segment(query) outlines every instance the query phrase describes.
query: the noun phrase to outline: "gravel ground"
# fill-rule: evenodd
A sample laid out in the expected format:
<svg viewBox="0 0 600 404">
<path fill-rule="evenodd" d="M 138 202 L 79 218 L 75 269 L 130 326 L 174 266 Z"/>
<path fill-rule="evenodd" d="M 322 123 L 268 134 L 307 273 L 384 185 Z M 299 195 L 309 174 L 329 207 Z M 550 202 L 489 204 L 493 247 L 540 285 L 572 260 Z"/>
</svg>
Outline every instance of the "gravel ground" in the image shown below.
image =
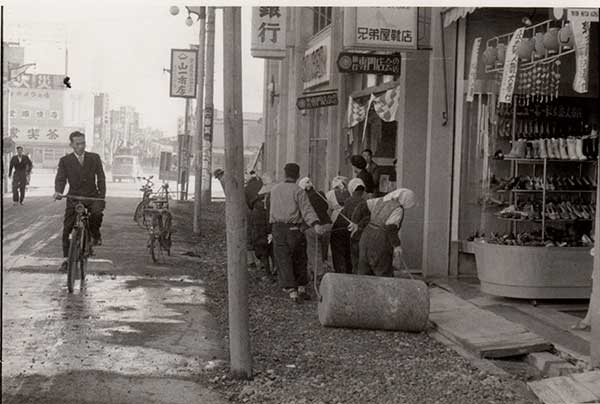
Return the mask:
<svg viewBox="0 0 600 404">
<path fill-rule="evenodd" d="M 315 300 L 294 305 L 274 283 L 262 279 L 262 272 L 250 269 L 250 318 L 254 379 L 250 381 L 237 381 L 229 378 L 227 366 L 203 371 L 199 374 L 200 381 L 233 402 L 297 404 L 304 403 L 450 403 L 455 404 L 478 403 L 538 403 L 535 397 L 528 393 L 524 384 L 514 376 L 503 378 L 480 371 L 452 350 L 423 333 L 418 334 L 325 328 L 319 325 Z M 227 327 L 226 251 L 224 215 L 224 203 L 212 203 L 207 209 L 203 223 L 203 237 L 194 237 L 191 231 L 192 204 L 176 204 L 174 211 L 179 235 L 197 243 L 190 253 L 203 263 L 196 275 L 205 281 L 207 294 L 210 300 L 210 309 L 219 322 L 225 348 L 228 348 Z"/>
</svg>

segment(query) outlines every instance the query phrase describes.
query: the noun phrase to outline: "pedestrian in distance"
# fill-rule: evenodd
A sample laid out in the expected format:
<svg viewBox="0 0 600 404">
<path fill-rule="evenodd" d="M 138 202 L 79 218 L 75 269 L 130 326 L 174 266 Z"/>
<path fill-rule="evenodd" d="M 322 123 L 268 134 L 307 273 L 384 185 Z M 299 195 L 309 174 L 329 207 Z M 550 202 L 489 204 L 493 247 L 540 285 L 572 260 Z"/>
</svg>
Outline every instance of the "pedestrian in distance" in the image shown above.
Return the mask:
<svg viewBox="0 0 600 404">
<path fill-rule="evenodd" d="M 351 253 L 352 273 L 356 274 L 358 273 L 359 251 L 359 243 L 364 229 L 368 224 L 370 220 L 370 212 L 367 205 L 367 201 L 364 199 L 365 187 L 363 181 L 358 178 L 354 178 L 349 182 L 348 189 L 352 196 L 346 200 L 342 214 L 351 219 L 352 223 L 357 225 L 357 229 L 351 235 L 351 245 L 350 247 Z"/>
<path fill-rule="evenodd" d="M 105 199 L 106 191 L 105 175 L 99 154 L 85 151 L 86 143 L 84 134 L 76 130 L 69 135 L 70 143 L 73 153 L 67 154 L 59 160 L 57 173 L 55 179 L 55 188 L 54 199 L 60 199 L 68 181 L 69 187 L 68 195 Z M 75 224 L 76 216 L 75 205 L 82 202 L 90 212 L 90 219 L 89 223 L 92 240 L 92 244 L 98 246 L 103 244 L 100 230 L 103 218 L 103 211 L 105 207 L 105 201 L 94 200 L 90 201 L 76 201 L 67 199 L 64 217 L 64 224 L 62 238 L 63 256 L 67 259 L 69 250 L 69 236 Z M 67 271 L 67 260 L 61 266 L 62 271 Z"/>
<path fill-rule="evenodd" d="M 366 162 L 366 168 L 365 166 L 366 171 L 370 173 L 372 177 L 373 181 L 374 188 L 373 193 L 374 191 L 375 196 L 379 196 L 380 190 L 380 168 L 378 164 L 373 161 L 373 154 L 372 150 L 367 148 L 362 151 L 362 156 Z"/>
<path fill-rule="evenodd" d="M 360 178 L 364 182 L 365 186 L 366 198 L 371 198 L 375 191 L 375 186 L 372 175 L 366 170 L 367 163 L 364 157 L 360 155 L 353 155 L 350 160 L 355 178 Z"/>
<path fill-rule="evenodd" d="M 329 238 L 330 232 L 328 231 L 321 235 L 316 234 L 313 228 L 308 228 L 305 232 L 307 241 L 308 273 L 311 279 L 322 277 L 326 271 L 329 247 Z M 328 203 L 324 193 L 315 189 L 313 184 L 308 177 L 304 177 L 297 183 L 301 188 L 305 190 L 310 202 L 318 217 L 321 224 L 331 228 L 331 220 L 328 213 Z"/>
<path fill-rule="evenodd" d="M 9 168 L 8 178 L 12 178 L 13 205 L 17 206 L 19 204 L 23 205 L 25 195 L 26 187 L 29 183 L 29 180 L 33 166 L 31 161 L 28 156 L 23 154 L 23 146 L 17 146 L 17 155 L 13 156 L 10 161 Z M 14 169 L 14 178 L 12 175 Z"/>
<path fill-rule="evenodd" d="M 400 188 L 383 197 L 367 200 L 367 206 L 370 212 L 370 220 L 360 239 L 359 246 L 359 254 L 358 275 L 373 275 L 387 277 L 393 277 L 393 267 L 394 257 L 399 257 L 402 253 L 401 244 L 398 233 L 401 227 L 404 218 L 405 210 L 414 207 L 416 203 L 414 192 L 410 189 Z M 352 234 L 358 230 L 358 224 L 350 225 Z"/>
<path fill-rule="evenodd" d="M 272 231 L 274 254 L 278 270 L 280 285 L 293 301 L 299 302 L 300 298 L 309 299 L 306 287 L 308 283 L 307 268 L 306 237 L 303 231 L 308 227 L 313 227 L 317 234 L 322 234 L 327 230 L 321 225 L 316 213 L 312 207 L 306 192 L 295 183 L 299 177 L 300 167 L 294 163 L 289 163 L 284 166 L 285 180 L 277 184 L 271 189 L 270 220 Z"/>
<path fill-rule="evenodd" d="M 347 229 L 348 221 L 341 213 L 343 210 L 345 203 L 351 195 L 347 188 L 348 178 L 343 176 L 335 176 L 332 181 L 332 189 L 326 194 L 331 212 L 331 216 L 333 224 L 330 240 L 333 268 L 336 273 L 351 273 L 352 269 L 350 249 L 350 234 Z"/>
</svg>

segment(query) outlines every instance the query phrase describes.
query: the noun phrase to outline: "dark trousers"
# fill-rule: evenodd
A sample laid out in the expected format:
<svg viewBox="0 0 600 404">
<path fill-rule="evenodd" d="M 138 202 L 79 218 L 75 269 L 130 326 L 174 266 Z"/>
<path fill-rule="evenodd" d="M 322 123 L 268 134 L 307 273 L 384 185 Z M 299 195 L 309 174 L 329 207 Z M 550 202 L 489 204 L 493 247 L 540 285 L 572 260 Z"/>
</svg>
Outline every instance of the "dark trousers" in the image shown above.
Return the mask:
<svg viewBox="0 0 600 404">
<path fill-rule="evenodd" d="M 350 232 L 344 227 L 334 227 L 330 237 L 330 242 L 333 266 L 336 273 L 345 273 L 352 274 L 351 245 Z"/>
<path fill-rule="evenodd" d="M 359 256 L 359 240 L 356 240 L 352 239 L 351 242 L 351 253 L 352 269 L 352 273 L 354 274 L 358 274 Z"/>
<path fill-rule="evenodd" d="M 92 237 L 96 238 L 100 236 L 100 229 L 103 218 L 103 212 L 105 204 L 104 201 L 81 201 L 86 206 L 90 213 L 89 226 Z M 64 257 L 68 257 L 69 249 L 69 236 L 75 224 L 77 214 L 75 211 L 76 202 L 71 200 L 67 200 L 67 205 L 64 216 L 64 223 L 62 239 L 63 255 Z"/>
<path fill-rule="evenodd" d="M 299 286 L 304 286 L 308 283 L 307 266 L 306 241 L 305 234 L 296 226 L 278 223 L 274 223 L 272 227 L 273 244 L 275 261 L 278 268 L 279 283 L 282 288 L 295 288 Z"/>
<path fill-rule="evenodd" d="M 359 244 L 359 257 L 358 274 L 363 275 L 372 275 L 386 277 L 393 277 L 393 247 L 387 239 L 387 235 L 383 229 L 373 227 L 369 225 L 362 234 Z"/>
<path fill-rule="evenodd" d="M 22 203 L 24 199 L 25 195 L 25 191 L 27 183 L 27 178 L 26 173 L 17 173 L 16 171 L 13 175 L 12 186 L 13 198 L 13 202 L 17 202 Z"/>
</svg>

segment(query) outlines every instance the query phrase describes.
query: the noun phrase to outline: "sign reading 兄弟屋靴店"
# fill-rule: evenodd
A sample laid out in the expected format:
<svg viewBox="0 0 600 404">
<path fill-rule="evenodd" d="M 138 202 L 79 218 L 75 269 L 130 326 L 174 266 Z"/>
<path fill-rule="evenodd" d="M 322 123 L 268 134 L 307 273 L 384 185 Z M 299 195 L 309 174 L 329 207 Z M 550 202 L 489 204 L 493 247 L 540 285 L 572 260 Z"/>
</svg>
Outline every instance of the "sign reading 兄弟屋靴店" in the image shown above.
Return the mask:
<svg viewBox="0 0 600 404">
<path fill-rule="evenodd" d="M 417 7 L 346 7 L 344 11 L 344 48 L 389 49 L 417 49 Z"/>
<path fill-rule="evenodd" d="M 310 94 L 298 97 L 296 105 L 298 109 L 302 110 L 318 108 L 338 105 L 337 89 L 333 91 L 314 94 Z"/>
<path fill-rule="evenodd" d="M 337 62 L 338 68 L 341 73 L 359 73 L 372 74 L 395 75 L 400 75 L 401 69 L 401 54 L 387 55 L 367 54 L 347 52 L 341 52 L 338 57 Z"/>
<path fill-rule="evenodd" d="M 171 49 L 171 64 L 170 87 L 170 97 L 187 98 L 196 98 L 197 80 L 197 51 L 188 49 Z"/>
<path fill-rule="evenodd" d="M 256 58 L 277 59 L 283 59 L 286 55 L 286 47 L 287 7 L 252 7 L 252 14 L 251 55 Z"/>
</svg>

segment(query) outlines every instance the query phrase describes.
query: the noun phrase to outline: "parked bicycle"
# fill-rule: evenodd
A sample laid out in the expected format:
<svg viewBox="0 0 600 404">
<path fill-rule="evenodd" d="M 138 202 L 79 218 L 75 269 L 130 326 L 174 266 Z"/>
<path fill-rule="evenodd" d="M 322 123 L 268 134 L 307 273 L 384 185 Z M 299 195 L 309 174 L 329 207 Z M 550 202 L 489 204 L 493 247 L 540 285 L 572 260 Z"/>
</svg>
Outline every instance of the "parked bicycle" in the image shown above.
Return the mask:
<svg viewBox="0 0 600 404">
<path fill-rule="evenodd" d="M 139 177 L 137 179 L 147 181 L 141 186 L 140 190 L 143 193 L 142 200 L 136 207 L 133 218 L 136 223 L 141 227 L 146 227 L 147 225 L 143 214 L 144 210 L 152 204 L 157 208 L 169 209 L 169 185 L 165 181 L 156 194 L 153 190 L 153 184 L 152 180 L 153 176 L 148 177 Z"/>
<path fill-rule="evenodd" d="M 87 269 L 88 258 L 93 255 L 92 239 L 89 226 L 90 212 L 82 202 L 88 200 L 92 201 L 99 200 L 104 201 L 104 198 L 85 197 L 69 195 L 60 195 L 60 199 L 65 198 L 78 201 L 75 206 L 76 218 L 75 223 L 70 236 L 70 242 L 67 265 L 67 285 L 69 293 L 73 293 L 74 283 L 78 274 L 80 279 L 80 286 L 83 286 Z"/>
<path fill-rule="evenodd" d="M 148 238 L 147 247 L 150 251 L 151 257 L 155 263 L 163 260 L 165 251 L 170 257 L 172 242 L 171 238 L 173 233 L 172 226 L 172 216 L 168 209 L 162 208 L 154 208 L 150 206 L 146 206 L 143 211 L 144 220 L 148 231 Z"/>
</svg>

